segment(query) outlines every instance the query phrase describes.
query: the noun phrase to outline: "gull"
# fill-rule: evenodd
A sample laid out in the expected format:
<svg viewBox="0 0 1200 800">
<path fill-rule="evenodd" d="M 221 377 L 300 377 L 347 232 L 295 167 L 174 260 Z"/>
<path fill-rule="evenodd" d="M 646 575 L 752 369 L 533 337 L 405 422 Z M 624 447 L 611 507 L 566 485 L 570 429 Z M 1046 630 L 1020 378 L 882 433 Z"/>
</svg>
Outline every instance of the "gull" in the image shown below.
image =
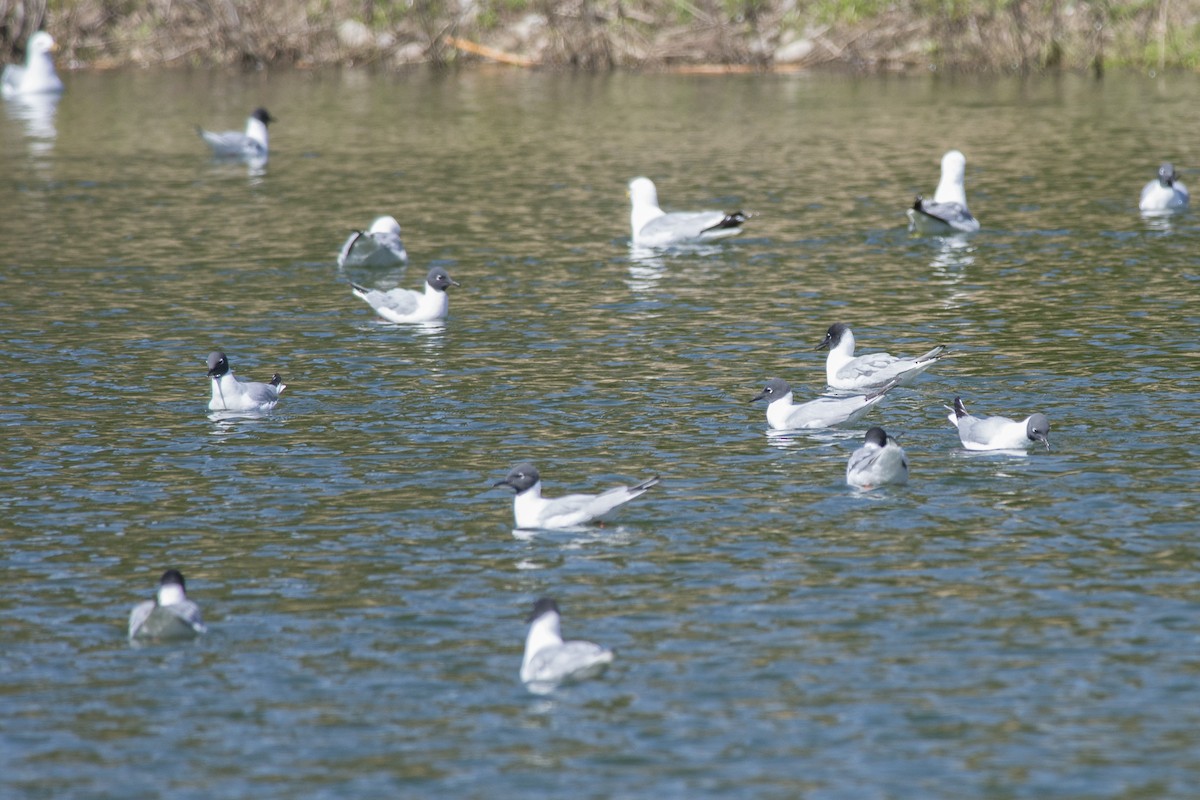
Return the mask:
<svg viewBox="0 0 1200 800">
<path fill-rule="evenodd" d="M 128 635 L 130 639 L 177 639 L 188 638 L 207 632 L 198 605 L 186 597 L 184 576 L 177 570 L 171 569 L 163 573 L 154 599 L 141 602 L 132 609 L 129 619 Z"/>
<path fill-rule="evenodd" d="M 401 229 L 397 220 L 391 216 L 381 216 L 374 220 L 368 231 L 354 231 L 340 250 L 337 261 L 339 268 L 349 263 L 359 266 L 376 267 L 394 266 L 406 262 L 408 257 L 401 238 Z"/>
<path fill-rule="evenodd" d="M 953 408 L 946 406 L 951 412 L 947 419 L 957 428 L 961 442 L 967 450 L 1024 450 L 1031 442 L 1038 441 L 1044 443 L 1048 451 L 1050 447 L 1048 437 L 1050 423 L 1043 413 L 1035 413 L 1020 421 L 998 416 L 979 418 L 968 413 L 960 397 L 955 397 Z"/>
<path fill-rule="evenodd" d="M 631 218 L 632 240 L 634 245 L 648 247 L 666 247 L 680 245 L 704 243 L 740 233 L 742 225 L 750 216 L 741 211 L 727 213 L 720 211 L 676 212 L 666 213 L 659 206 L 655 185 L 649 178 L 639 177 L 632 180 L 629 185 L 629 195 L 632 203 Z"/>
<path fill-rule="evenodd" d="M 980 229 L 980 224 L 968 210 L 964 186 L 965 165 L 967 160 L 959 150 L 950 150 L 943 156 L 941 164 L 941 177 L 932 201 L 925 200 L 919 194 L 911 208 L 907 212 L 910 222 L 910 229 L 929 234 L 973 233 Z"/>
<path fill-rule="evenodd" d="M 546 695 L 562 683 L 579 681 L 601 675 L 613 661 L 613 652 L 593 643 L 579 640 L 563 642 L 560 631 L 560 613 L 556 601 L 551 598 L 540 598 L 535 604 L 526 621 L 530 623 L 519 677 L 531 693 Z"/>
<path fill-rule="evenodd" d="M 542 497 L 542 485 L 539 472 L 531 463 L 523 462 L 513 467 L 504 479 L 495 483 L 494 487 L 507 486 L 516 492 L 513 505 L 516 524 L 518 529 L 567 529 L 576 527 L 598 519 L 619 506 L 639 496 L 661 481 L 657 475 L 633 486 L 619 486 L 599 494 L 574 494 L 552 499 Z"/>
<path fill-rule="evenodd" d="M 1176 171 L 1171 163 L 1165 162 L 1159 167 L 1156 179 L 1147 183 L 1142 190 L 1139 203 L 1139 209 L 1144 212 L 1159 212 L 1186 208 L 1190 200 L 1189 192 L 1185 185 L 1177 180 Z"/>
<path fill-rule="evenodd" d="M 826 428 L 857 421 L 882 399 L 887 392 L 898 384 L 896 380 L 891 381 L 873 393 L 839 397 L 824 396 L 801 404 L 793 404 L 793 390 L 784 379 L 773 378 L 768 380 L 763 390 L 749 402 L 766 398 L 768 402 L 766 414 L 769 425 L 775 430 L 786 430 Z"/>
<path fill-rule="evenodd" d="M 351 282 L 352 292 L 366 302 L 384 319 L 394 323 L 418 323 L 435 321 L 444 318 L 448 312 L 448 287 L 460 285 L 452 280 L 446 271 L 435 266 L 427 274 L 424 292 L 399 288 L 386 291 L 369 289 Z"/>
<path fill-rule="evenodd" d="M 212 395 L 208 408 L 213 411 L 268 411 L 274 408 L 286 386 L 277 372 L 268 383 L 243 381 L 235 377 L 231 369 L 226 355 L 220 351 L 213 351 L 207 358 L 208 370 L 207 375 L 211 378 Z"/>
<path fill-rule="evenodd" d="M 52 56 L 57 47 L 51 35 L 44 31 L 38 31 L 29 38 L 26 49 L 26 61 L 24 66 L 14 65 L 6 65 L 0 77 L 0 93 L 5 99 L 24 95 L 63 93 L 63 84 L 56 72 Z"/>
<path fill-rule="evenodd" d="M 815 349 L 829 348 L 826 364 L 827 384 L 834 389 L 845 391 L 862 391 L 878 389 L 893 381 L 898 386 L 907 386 L 920 374 L 939 360 L 946 349 L 944 345 L 938 345 L 923 355 L 913 358 L 898 358 L 885 353 L 875 353 L 854 357 L 855 339 L 850 327 L 841 323 L 835 323 L 828 328 L 825 338 Z"/>
<path fill-rule="evenodd" d="M 239 158 L 251 161 L 265 161 L 268 157 L 268 123 L 275 121 L 264 108 L 259 107 L 253 111 L 247 121 L 245 131 L 210 132 L 197 126 L 196 130 L 213 151 L 214 156 L 226 158 Z"/>
<path fill-rule="evenodd" d="M 848 485 L 865 490 L 873 489 L 886 484 L 907 484 L 909 469 L 906 454 L 902 447 L 880 427 L 874 426 L 866 432 L 863 446 L 854 451 L 847 464 L 846 481 Z"/>
</svg>

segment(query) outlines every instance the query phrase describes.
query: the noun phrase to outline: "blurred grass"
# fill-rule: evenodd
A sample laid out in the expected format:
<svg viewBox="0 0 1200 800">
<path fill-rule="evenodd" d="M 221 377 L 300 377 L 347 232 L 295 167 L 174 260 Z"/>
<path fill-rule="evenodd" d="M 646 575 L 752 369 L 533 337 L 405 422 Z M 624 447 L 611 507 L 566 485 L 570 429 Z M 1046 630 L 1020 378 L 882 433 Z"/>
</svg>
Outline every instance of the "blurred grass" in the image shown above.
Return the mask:
<svg viewBox="0 0 1200 800">
<path fill-rule="evenodd" d="M 1027 72 L 1063 69 L 1103 71 L 1106 67 L 1195 70 L 1200 66 L 1200 0 L 743 0 L 245 0 L 0 0 L 0 41 L 11 60 L 19 57 L 29 34 L 43 26 L 55 35 L 68 65 L 100 67 L 131 65 L 230 66 L 443 63 L 468 57 L 446 43 L 450 35 L 532 58 L 546 65 L 598 69 L 617 67 L 658 68 L 710 62 L 768 67 L 792 43 L 791 61 L 800 66 L 831 65 L 867 71 L 914 69 Z"/>
</svg>

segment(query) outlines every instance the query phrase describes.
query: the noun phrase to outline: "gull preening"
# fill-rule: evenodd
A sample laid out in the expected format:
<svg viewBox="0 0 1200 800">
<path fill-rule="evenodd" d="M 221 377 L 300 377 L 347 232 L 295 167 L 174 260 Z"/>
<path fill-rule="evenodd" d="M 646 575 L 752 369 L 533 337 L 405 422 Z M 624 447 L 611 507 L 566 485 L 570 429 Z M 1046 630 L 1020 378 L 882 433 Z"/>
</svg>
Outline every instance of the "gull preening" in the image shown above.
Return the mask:
<svg viewBox="0 0 1200 800">
<path fill-rule="evenodd" d="M 848 462 L 846 472 L 846 481 L 848 485 L 864 490 L 868 490 L 890 484 L 905 484 L 909 476 L 909 466 L 905 452 L 901 446 L 880 427 L 874 426 L 866 432 L 863 445 L 852 453 Z"/>
<path fill-rule="evenodd" d="M 951 412 L 947 419 L 957 428 L 961 442 L 966 449 L 978 451 L 987 450 L 1024 450 L 1031 442 L 1042 442 L 1049 451 L 1048 435 L 1051 424 L 1043 413 L 1035 413 L 1019 421 L 999 416 L 980 418 L 968 413 L 960 397 L 955 397 L 953 407 L 945 406 Z"/>
<path fill-rule="evenodd" d="M 823 396 L 801 404 L 793 404 L 793 390 L 785 380 L 777 378 L 768 379 L 764 389 L 749 402 L 767 399 L 766 418 L 773 430 L 787 430 L 828 428 L 856 421 L 882 400 L 887 392 L 898 384 L 894 379 L 873 393 L 836 397 Z"/>
<path fill-rule="evenodd" d="M 980 224 L 968 209 L 964 186 L 966 158 L 959 150 L 950 150 L 943 156 L 941 164 L 941 176 L 932 202 L 918 195 L 912 207 L 907 210 L 911 230 L 916 230 L 928 234 L 974 233 L 980 229 Z"/>
<path fill-rule="evenodd" d="M 448 312 L 448 289 L 452 286 L 459 286 L 442 267 L 434 267 L 428 272 L 423 293 L 413 290 L 398 288 L 387 291 L 368 289 L 360 285 L 351 283 L 352 292 L 371 306 L 380 317 L 392 323 L 420 323 L 436 321 L 445 317 Z"/>
<path fill-rule="evenodd" d="M 277 372 L 268 383 L 245 381 L 235 378 L 226 355 L 220 351 L 213 351 L 207 358 L 208 370 L 207 375 L 211 378 L 212 393 L 208 409 L 214 411 L 263 412 L 274 408 L 286 386 Z"/>
<path fill-rule="evenodd" d="M 563 683 L 574 682 L 601 675 L 613 661 L 614 655 L 612 651 L 587 641 L 563 641 L 560 631 L 560 613 L 556 601 L 551 598 L 540 598 L 535 604 L 526 621 L 530 623 L 520 673 L 521 680 L 529 691 L 538 694 L 548 693 Z"/>
<path fill-rule="evenodd" d="M 631 221 L 632 241 L 634 245 L 648 247 L 669 247 L 675 245 L 700 244 L 738 234 L 749 215 L 741 211 L 730 212 L 716 211 L 678 212 L 665 212 L 660 208 L 655 185 L 649 178 L 639 177 L 632 180 L 629 185 L 629 194 L 631 201 Z"/>
<path fill-rule="evenodd" d="M 154 599 L 141 602 L 132 609 L 129 619 L 128 633 L 129 639 L 178 639 L 189 638 L 207 632 L 198 605 L 186 597 L 184 576 L 177 570 L 171 569 L 163 573 Z"/>
<path fill-rule="evenodd" d="M 214 156 L 221 158 L 236 158 L 254 162 L 266 162 L 269 152 L 268 123 L 275 121 L 264 108 L 260 107 L 254 110 L 249 117 L 244 132 L 233 131 L 219 132 L 211 132 L 197 126 L 196 131 L 210 147 Z"/>
<path fill-rule="evenodd" d="M 542 484 L 539 472 L 531 463 L 524 462 L 513 467 L 505 478 L 496 482 L 493 487 L 506 486 L 515 491 L 513 506 L 516 525 L 518 529 L 566 529 L 578 527 L 599 519 L 623 504 L 629 502 L 660 482 L 658 475 L 632 486 L 619 486 L 599 494 L 575 494 L 554 498 L 542 497 Z"/>
<path fill-rule="evenodd" d="M 48 94 L 55 94 L 63 92 L 64 86 L 55 69 L 52 54 L 57 48 L 52 36 L 44 31 L 38 31 L 29 38 L 26 49 L 26 60 L 24 65 L 6 65 L 0 77 L 0 95 L 7 99 L 25 95 Z"/>
<path fill-rule="evenodd" d="M 923 355 L 912 358 L 897 358 L 885 352 L 875 353 L 855 357 L 855 338 L 850 328 L 841 322 L 829 326 L 825 338 L 815 349 L 829 348 L 826 364 L 827 382 L 832 389 L 844 391 L 869 391 L 881 388 L 894 381 L 896 386 L 907 386 L 919 375 L 939 360 L 946 349 L 945 345 L 938 345 Z"/>
<path fill-rule="evenodd" d="M 1157 212 L 1179 210 L 1186 208 L 1190 200 L 1190 194 L 1185 185 L 1178 180 L 1175 169 L 1171 163 L 1165 162 L 1158 169 L 1157 178 L 1147 183 L 1141 191 L 1139 209 L 1144 212 Z"/>
<path fill-rule="evenodd" d="M 340 250 L 337 260 L 338 267 L 347 266 L 386 267 L 399 265 L 407 261 L 408 255 L 401 239 L 401 229 L 398 222 L 393 216 L 384 216 L 377 217 L 367 231 L 354 231 Z"/>
</svg>

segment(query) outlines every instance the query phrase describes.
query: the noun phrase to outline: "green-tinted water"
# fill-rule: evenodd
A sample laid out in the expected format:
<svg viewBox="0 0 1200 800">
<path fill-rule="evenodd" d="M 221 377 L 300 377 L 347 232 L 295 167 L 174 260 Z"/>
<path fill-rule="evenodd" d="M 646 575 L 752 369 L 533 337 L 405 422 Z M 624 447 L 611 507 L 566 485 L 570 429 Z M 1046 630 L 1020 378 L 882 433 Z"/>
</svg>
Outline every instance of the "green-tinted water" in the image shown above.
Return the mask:
<svg viewBox="0 0 1200 800">
<path fill-rule="evenodd" d="M 1162 159 L 1198 163 L 1191 121 L 1200 93 L 1196 80 L 935 81 L 812 76 L 705 78 L 477 73 L 441 76 L 327 73 L 238 78 L 204 73 L 73 75 L 52 119 L 0 115 L 0 330 L 5 342 L 0 562 L 0 777 L 8 797 L 665 796 L 761 795 L 820 798 L 1187 796 L 1200 779 L 1196 459 L 1197 228 L 1195 217 L 1143 220 L 1135 198 Z M 804 400 L 823 388 L 823 354 L 811 351 L 835 320 L 853 325 L 862 350 L 915 354 L 944 341 L 956 356 L 889 398 L 858 428 L 780 442 L 767 439 L 762 407 L 746 404 L 769 376 L 786 377 Z M 665 482 L 603 531 L 513 537 L 509 494 L 489 487 L 522 458 L 538 463 L 551 493 L 594 489 L 660 472 Z M 651 175 L 667 208 L 743 207 L 757 214 L 744 236 L 712 251 L 642 258 L 628 250 L 626 181 Z M 618 660 L 605 679 L 532 700 L 517 683 L 527 604 L 544 593 L 560 598 L 566 633 L 615 647 Z M 169 565 L 183 570 L 212 630 L 196 645 L 130 649 L 124 619 Z M 909 237 L 902 212 L 916 192 L 932 193 L 941 152 L 952 146 L 968 155 L 968 197 L 985 230 L 964 244 Z M 414 330 L 379 325 L 345 282 L 418 284 L 433 262 L 461 281 L 444 327 Z M 1023 457 L 963 452 L 941 406 L 960 393 L 977 413 L 1048 414 L 1053 448 Z M 203 357 L 220 346 L 245 378 L 283 373 L 289 387 L 278 410 L 265 420 L 210 421 Z M 908 487 L 861 495 L 843 486 L 845 462 L 869 423 L 900 433 L 914 470 Z M 412 261 L 407 271 L 339 273 L 333 257 L 348 232 L 384 212 L 399 218 Z M 190 125 L 237 129 L 259 103 L 277 116 L 266 173 L 211 162 Z"/>
</svg>

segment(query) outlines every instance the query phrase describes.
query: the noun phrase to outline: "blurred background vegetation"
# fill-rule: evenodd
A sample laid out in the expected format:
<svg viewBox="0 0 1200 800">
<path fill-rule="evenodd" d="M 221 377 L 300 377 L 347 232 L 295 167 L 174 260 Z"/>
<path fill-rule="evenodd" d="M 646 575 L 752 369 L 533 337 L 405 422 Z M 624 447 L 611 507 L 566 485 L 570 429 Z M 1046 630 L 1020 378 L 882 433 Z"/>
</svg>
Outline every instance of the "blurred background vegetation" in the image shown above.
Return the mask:
<svg viewBox="0 0 1200 800">
<path fill-rule="evenodd" d="M 695 0 L 234 0 L 0 0 L 0 42 L 8 62 L 19 58 L 29 34 L 42 27 L 58 40 L 62 66 L 102 68 L 131 65 L 234 66 L 257 68 L 274 65 L 373 64 L 389 67 L 415 63 L 441 64 L 480 56 L 475 44 L 544 66 L 590 69 L 633 68 L 701 68 L 705 65 L 730 65 L 747 69 L 831 66 L 868 71 L 935 69 L 966 71 L 1031 72 L 1062 69 L 1102 71 L 1106 68 L 1195 69 L 1200 65 L 1200 0 Z"/>
</svg>

